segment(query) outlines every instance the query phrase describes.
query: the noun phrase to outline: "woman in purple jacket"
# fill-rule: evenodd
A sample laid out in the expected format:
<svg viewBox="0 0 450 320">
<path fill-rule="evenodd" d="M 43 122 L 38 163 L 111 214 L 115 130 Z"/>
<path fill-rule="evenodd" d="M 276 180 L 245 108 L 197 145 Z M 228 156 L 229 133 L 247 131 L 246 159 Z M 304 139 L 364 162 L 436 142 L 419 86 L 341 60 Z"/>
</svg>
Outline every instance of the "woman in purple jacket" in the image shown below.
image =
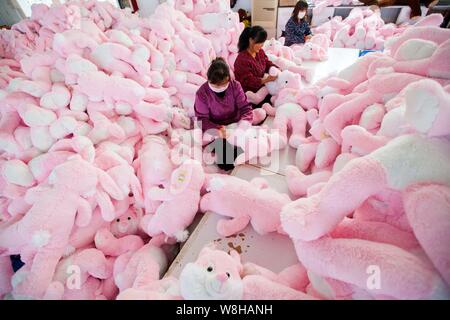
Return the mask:
<svg viewBox="0 0 450 320">
<path fill-rule="evenodd" d="M 235 159 L 243 150 L 231 145 L 226 140 L 227 135 L 226 126 L 242 121 L 247 121 L 252 123 L 253 117 L 252 107 L 247 98 L 239 82 L 231 79 L 229 67 L 223 58 L 216 58 L 211 64 L 207 73 L 208 81 L 200 87 L 196 94 L 195 105 L 195 114 L 200 126 L 204 132 L 208 131 L 208 133 L 217 137 L 214 142 L 213 146 L 215 151 L 217 164 L 220 168 L 227 171 L 234 168 L 233 164 Z"/>
</svg>

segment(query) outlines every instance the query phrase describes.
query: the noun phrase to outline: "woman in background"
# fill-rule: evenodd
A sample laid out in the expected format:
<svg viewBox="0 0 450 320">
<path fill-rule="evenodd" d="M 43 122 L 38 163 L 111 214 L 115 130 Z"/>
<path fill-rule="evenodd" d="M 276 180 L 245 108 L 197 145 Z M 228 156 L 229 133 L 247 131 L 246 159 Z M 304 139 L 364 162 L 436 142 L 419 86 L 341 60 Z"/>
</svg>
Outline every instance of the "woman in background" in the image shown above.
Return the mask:
<svg viewBox="0 0 450 320">
<path fill-rule="evenodd" d="M 309 40 L 312 36 L 309 24 L 306 20 L 306 15 L 308 7 L 308 3 L 303 0 L 297 2 L 290 19 L 288 21 L 285 28 L 285 45 L 290 46 L 296 44 L 302 44 Z"/>
</svg>

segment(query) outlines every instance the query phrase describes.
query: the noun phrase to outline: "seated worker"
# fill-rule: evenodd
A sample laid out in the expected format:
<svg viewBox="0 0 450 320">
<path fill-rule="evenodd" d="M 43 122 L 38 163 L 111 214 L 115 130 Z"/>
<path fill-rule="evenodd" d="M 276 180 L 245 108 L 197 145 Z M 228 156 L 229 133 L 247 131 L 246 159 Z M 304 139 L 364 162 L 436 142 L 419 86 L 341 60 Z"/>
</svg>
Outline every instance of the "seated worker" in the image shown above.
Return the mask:
<svg viewBox="0 0 450 320">
<path fill-rule="evenodd" d="M 290 46 L 296 44 L 302 44 L 309 40 L 312 36 L 309 24 L 306 20 L 306 15 L 308 7 L 308 3 L 303 0 L 298 1 L 292 13 L 292 14 L 285 27 L 285 46 Z"/>
<path fill-rule="evenodd" d="M 267 75 L 271 66 L 278 67 L 270 61 L 266 55 L 262 47 L 267 38 L 267 33 L 261 26 L 247 27 L 240 36 L 238 44 L 239 53 L 234 64 L 234 72 L 236 80 L 240 82 L 244 92 L 250 91 L 255 93 L 268 82 L 274 81 L 278 77 Z M 251 106 L 254 108 L 260 108 L 265 102 L 270 103 L 271 96 L 269 94 L 260 104 Z"/>
<path fill-rule="evenodd" d="M 195 115 L 203 132 L 206 132 L 216 137 L 212 144 L 216 157 L 216 162 L 219 168 L 228 171 L 234 168 L 233 162 L 239 154 L 243 152 L 243 150 L 230 144 L 226 140 L 228 134 L 225 126 L 242 121 L 247 121 L 252 124 L 253 116 L 253 112 L 251 104 L 247 100 L 247 98 L 239 82 L 230 78 L 230 72 L 229 67 L 223 58 L 216 58 L 212 62 L 208 70 L 207 75 L 208 81 L 199 88 L 196 94 L 194 109 L 195 109 Z"/>
</svg>

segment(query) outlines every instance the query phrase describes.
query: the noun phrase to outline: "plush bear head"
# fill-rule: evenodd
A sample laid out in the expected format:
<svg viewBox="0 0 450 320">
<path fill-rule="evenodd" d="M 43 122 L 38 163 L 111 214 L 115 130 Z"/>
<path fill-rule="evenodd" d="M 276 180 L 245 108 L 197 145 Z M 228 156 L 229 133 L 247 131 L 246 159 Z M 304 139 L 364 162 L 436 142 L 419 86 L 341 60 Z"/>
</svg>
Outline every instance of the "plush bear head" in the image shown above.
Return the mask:
<svg viewBox="0 0 450 320">
<path fill-rule="evenodd" d="M 267 83 L 266 86 L 268 90 L 271 95 L 275 95 L 283 89 L 290 88 L 295 89 L 299 89 L 301 86 L 301 79 L 300 75 L 287 70 L 281 71 L 277 69 L 272 67 L 270 71 L 270 75 L 278 75 L 278 78 L 274 81 Z"/>
<path fill-rule="evenodd" d="M 136 212 L 130 208 L 122 215 L 111 222 L 110 229 L 111 233 L 117 238 L 123 237 L 127 235 L 132 235 L 137 234 L 139 229 L 140 215 Z"/>
<path fill-rule="evenodd" d="M 206 247 L 200 252 L 198 259 L 193 263 L 187 264 L 180 274 L 180 292 L 184 299 L 191 300 L 235 300 L 242 299 L 243 295 L 243 283 L 240 275 L 242 268 L 238 252 L 233 251 L 229 254 L 223 251 L 212 249 L 214 248 Z"/>
</svg>

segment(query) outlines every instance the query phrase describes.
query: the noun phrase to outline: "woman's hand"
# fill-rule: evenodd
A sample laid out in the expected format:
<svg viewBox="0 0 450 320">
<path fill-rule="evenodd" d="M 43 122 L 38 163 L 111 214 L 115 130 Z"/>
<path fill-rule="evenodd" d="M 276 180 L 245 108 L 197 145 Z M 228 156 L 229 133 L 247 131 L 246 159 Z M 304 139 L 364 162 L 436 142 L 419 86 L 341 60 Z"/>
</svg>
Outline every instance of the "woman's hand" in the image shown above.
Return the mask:
<svg viewBox="0 0 450 320">
<path fill-rule="evenodd" d="M 226 128 L 225 126 L 221 126 L 219 130 L 219 136 L 220 138 L 225 139 L 228 137 L 228 131 L 227 133 Z"/>
<path fill-rule="evenodd" d="M 309 35 L 305 36 L 305 41 L 309 41 L 312 37 L 312 35 Z"/>
<path fill-rule="evenodd" d="M 267 77 L 262 79 L 262 84 L 263 84 L 274 81 L 279 77 L 277 76 L 268 75 Z"/>
</svg>

